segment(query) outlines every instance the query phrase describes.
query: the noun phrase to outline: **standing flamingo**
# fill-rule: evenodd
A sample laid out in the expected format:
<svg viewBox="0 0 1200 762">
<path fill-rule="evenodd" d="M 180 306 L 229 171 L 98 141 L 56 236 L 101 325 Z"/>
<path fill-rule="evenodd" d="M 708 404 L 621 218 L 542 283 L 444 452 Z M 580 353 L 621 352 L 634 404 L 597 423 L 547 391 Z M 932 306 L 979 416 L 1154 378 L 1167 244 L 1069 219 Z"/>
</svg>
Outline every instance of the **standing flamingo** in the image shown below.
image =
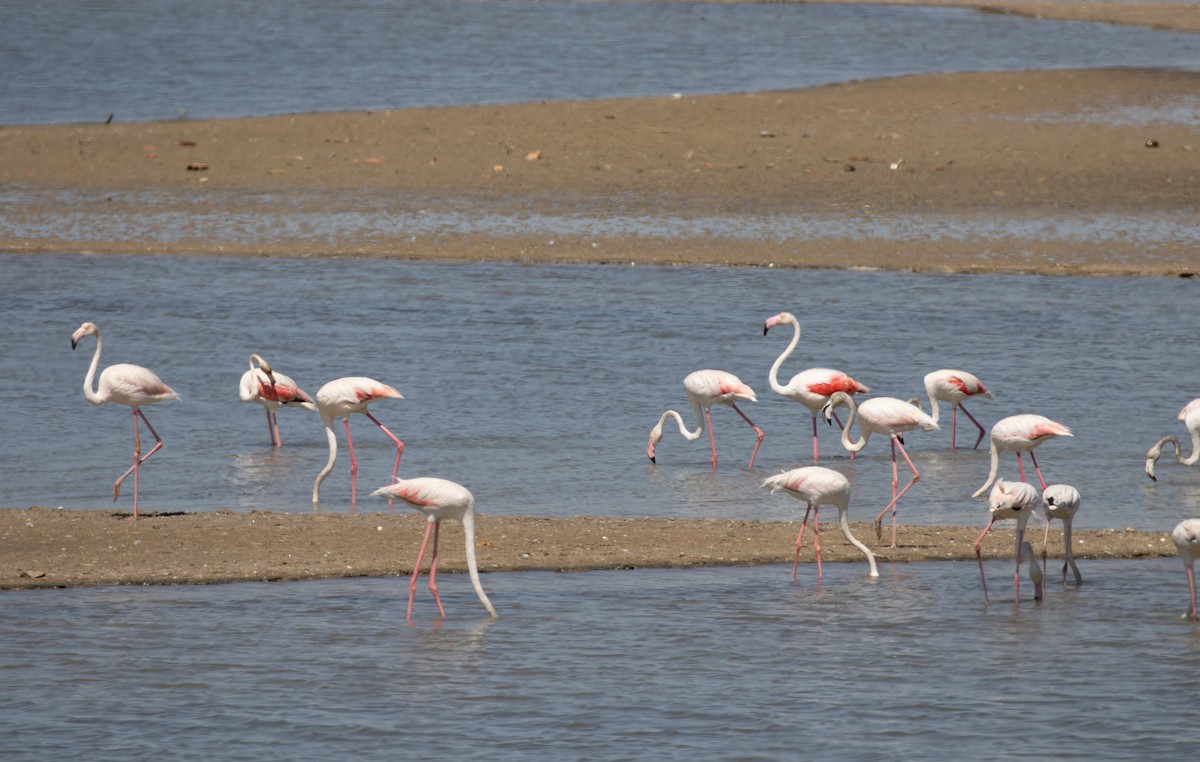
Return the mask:
<svg viewBox="0 0 1200 762">
<path fill-rule="evenodd" d="M 96 336 L 96 348 L 84 381 L 84 395 L 86 400 L 95 405 L 101 405 L 111 402 L 127 405 L 132 409 L 134 433 L 134 452 L 133 465 L 116 480 L 113 486 L 113 501 L 119 497 L 121 482 L 132 472 L 134 476 L 134 496 L 133 519 L 137 520 L 139 513 L 139 479 L 140 465 L 161 448 L 164 443 L 141 410 L 142 406 L 171 400 L 180 399 L 180 395 L 164 383 L 156 374 L 144 367 L 131 364 L 117 364 L 107 367 L 100 375 L 96 390 L 91 389 L 101 355 L 102 343 L 100 329 L 92 322 L 85 322 L 72 334 L 71 343 L 73 351 L 81 339 L 88 336 Z M 142 457 L 138 421 L 140 417 L 156 440 L 155 446 Z"/>
<path fill-rule="evenodd" d="M 1050 438 L 1060 436 L 1073 436 L 1070 429 L 1064 425 L 1040 415 L 1030 414 L 1022 414 L 1004 418 L 994 424 L 990 436 L 990 470 L 986 481 L 971 497 L 979 497 L 988 489 L 997 475 L 1000 450 L 1012 451 L 1016 453 L 1020 479 L 1025 481 L 1021 452 L 1029 452 L 1043 490 L 1046 484 L 1032 450 Z"/>
<path fill-rule="evenodd" d="M 273 370 L 271 366 L 257 354 L 250 354 L 249 359 L 249 369 L 241 376 L 239 392 L 241 400 L 245 402 L 256 402 L 262 405 L 266 413 L 268 429 L 272 447 L 277 447 L 282 445 L 275 411 L 281 406 L 290 404 L 312 410 L 316 410 L 311 397 L 306 393 L 289 377 Z"/>
<path fill-rule="evenodd" d="M 770 370 L 769 381 L 772 390 L 805 406 L 812 413 L 813 463 L 818 463 L 817 416 L 833 394 L 839 391 L 849 395 L 870 392 L 869 387 L 861 384 L 841 371 L 827 368 L 811 368 L 794 375 L 786 386 L 779 384 L 778 373 L 783 363 L 794 351 L 800 341 L 801 329 L 795 316 L 788 312 L 781 312 L 767 319 L 764 324 L 764 336 L 775 325 L 791 325 L 794 329 L 792 339 L 786 348 L 776 359 Z"/>
<path fill-rule="evenodd" d="M 1072 522 L 1081 502 L 1080 492 L 1072 486 L 1064 484 L 1054 484 L 1045 488 L 1042 498 L 1047 516 L 1047 524 L 1043 541 L 1043 564 L 1046 564 L 1049 522 L 1054 519 L 1060 519 L 1063 524 L 1064 562 L 1062 570 L 1062 581 L 1065 588 L 1068 567 L 1072 570 L 1076 586 L 1080 585 L 1083 580 L 1073 557 L 1072 538 Z"/>
<path fill-rule="evenodd" d="M 930 416 L 908 402 L 892 397 L 875 397 L 858 404 L 850 395 L 843 392 L 834 392 L 824 407 L 824 415 L 828 420 L 837 406 L 844 405 L 851 411 L 841 436 L 842 446 L 853 454 L 862 451 L 873 432 L 888 436 L 891 442 L 892 480 L 892 499 L 874 520 L 878 540 L 882 537 L 881 521 L 890 509 L 892 513 L 892 548 L 897 547 L 897 519 L 896 512 L 898 501 L 919 479 L 920 474 L 903 446 L 903 433 L 919 429 L 928 431 L 940 428 Z M 898 482 L 897 447 L 912 471 L 912 479 L 897 493 Z M 850 431 L 857 418 L 862 436 L 857 442 L 850 442 Z"/>
<path fill-rule="evenodd" d="M 1200 458 L 1200 397 L 1186 404 L 1176 417 L 1183 422 L 1191 437 L 1192 445 L 1192 453 L 1185 460 L 1180 451 L 1180 443 L 1174 435 L 1166 435 L 1146 453 L 1145 472 L 1150 479 L 1157 481 L 1155 467 L 1165 444 L 1169 442 L 1173 444 L 1176 460 L 1183 465 L 1194 465 Z"/>
<path fill-rule="evenodd" d="M 773 492 L 781 491 L 807 503 L 807 509 L 796 541 L 793 568 L 793 579 L 796 579 L 799 554 L 805 529 L 810 511 L 814 514 L 814 544 L 817 562 L 818 580 L 821 576 L 821 557 L 819 541 L 819 505 L 834 505 L 839 513 L 839 524 L 844 537 L 865 555 L 870 565 L 870 577 L 878 577 L 875 558 L 872 552 L 851 534 L 847 514 L 850 487 L 848 479 L 839 472 L 819 466 L 805 466 L 767 477 L 762 486 Z"/>
<path fill-rule="evenodd" d="M 942 369 L 925 374 L 924 384 L 931 407 L 931 415 L 935 423 L 939 422 L 939 400 L 950 403 L 952 410 L 951 449 L 956 450 L 956 423 L 957 413 L 960 408 L 978 429 L 978 437 L 972 449 L 976 449 L 984 437 L 985 429 L 961 403 L 968 398 L 977 396 L 986 399 L 994 399 L 994 394 L 986 388 L 976 376 L 965 371 L 950 369 Z"/>
<path fill-rule="evenodd" d="M 494 619 L 497 615 L 480 582 L 475 553 L 474 500 L 472 493 L 460 484 L 440 478 L 422 477 L 401 480 L 375 491 L 371 495 L 393 499 L 401 499 L 428 517 L 424 536 L 410 580 L 407 618 L 411 620 L 413 603 L 418 574 L 431 529 L 434 534 L 429 579 L 429 586 L 441 616 L 446 617 L 436 587 L 436 570 L 440 522 L 445 519 L 456 519 L 463 525 L 465 537 L 465 550 L 470 580 L 480 600 Z"/>
<path fill-rule="evenodd" d="M 376 400 L 387 398 L 403 399 L 402 395 L 395 389 L 372 379 L 364 377 L 344 377 L 327 383 L 316 394 L 316 405 L 322 417 L 329 445 L 329 457 L 326 465 L 315 479 L 311 502 L 318 503 L 321 484 L 331 471 L 336 461 L 337 453 L 337 440 L 333 430 L 333 420 L 339 416 L 343 419 L 351 463 L 350 469 L 352 492 L 351 503 L 356 502 L 356 485 L 357 463 L 350 433 L 349 416 L 354 413 L 361 413 L 377 425 L 396 444 L 396 455 L 393 479 L 395 479 L 404 445 L 402 441 L 391 432 L 367 410 L 368 405 Z"/>
<path fill-rule="evenodd" d="M 1028 521 L 1041 503 L 1037 490 L 1031 485 L 1023 481 L 1017 482 L 1007 482 L 1000 480 L 995 483 L 989 498 L 989 506 L 990 518 L 985 528 L 975 541 L 974 546 L 980 571 L 983 588 L 985 605 L 989 603 L 981 549 L 981 542 L 997 520 L 1016 519 L 1017 525 L 1014 553 L 1017 560 L 1014 582 L 1014 596 L 1019 595 L 1020 568 L 1025 528 Z M 1040 600 L 1041 590 L 1038 585 L 1037 595 Z"/>
<path fill-rule="evenodd" d="M 1198 620 L 1196 600 L 1196 586 L 1194 576 L 1194 562 L 1200 555 L 1200 518 L 1191 518 L 1181 522 L 1173 529 L 1172 538 L 1184 565 L 1188 580 L 1190 596 L 1190 609 L 1187 616 L 1194 621 Z"/>
<path fill-rule="evenodd" d="M 717 462 L 717 456 L 711 421 L 711 408 L 718 404 L 728 405 L 752 427 L 757 435 L 757 441 L 749 462 L 749 468 L 753 468 L 755 459 L 765 433 L 747 417 L 735 403 L 739 400 L 757 401 L 754 391 L 733 374 L 722 370 L 705 369 L 692 372 L 686 376 L 683 382 L 688 399 L 696 414 L 698 421 L 696 431 L 688 431 L 680 413 L 674 410 L 665 411 L 650 432 L 646 451 L 651 462 L 656 462 L 656 446 L 662 440 L 664 423 L 668 417 L 674 417 L 681 435 L 689 441 L 697 441 L 707 428 L 709 435 L 711 451 L 711 465 L 715 469 Z"/>
</svg>

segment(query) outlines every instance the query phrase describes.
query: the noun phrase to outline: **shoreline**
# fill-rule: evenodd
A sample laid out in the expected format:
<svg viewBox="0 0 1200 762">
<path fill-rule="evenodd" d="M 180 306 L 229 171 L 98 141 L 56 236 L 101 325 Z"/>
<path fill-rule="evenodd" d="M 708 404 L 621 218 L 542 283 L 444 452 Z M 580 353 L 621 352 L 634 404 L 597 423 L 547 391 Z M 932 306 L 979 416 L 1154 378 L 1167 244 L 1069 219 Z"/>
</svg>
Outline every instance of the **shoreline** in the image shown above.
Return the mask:
<svg viewBox="0 0 1200 762">
<path fill-rule="evenodd" d="M 270 511 L 145 514 L 135 523 L 122 511 L 0 508 L 0 589 L 69 588 L 115 585 L 184 585 L 410 575 L 426 519 L 415 512 L 354 514 L 288 513 Z M 481 572 L 532 571 L 568 572 L 714 566 L 748 566 L 790 563 L 800 522 L 738 519 L 560 518 L 477 515 L 476 551 Z M 983 527 L 900 525 L 899 548 L 876 547 L 871 524 L 851 521 L 852 532 L 873 550 L 879 564 L 925 561 L 974 561 L 973 542 Z M 1103 529 L 1075 529 L 1072 546 L 1077 560 L 1108 558 L 1137 559 L 1177 555 L 1168 532 Z M 844 540 L 835 522 L 821 522 L 822 562 L 866 564 L 860 552 Z M 466 571 L 461 525 L 447 521 L 443 528 L 438 571 L 449 573 Z M 984 558 L 1011 558 L 1015 530 L 998 525 L 982 545 Z M 1062 556 L 1062 529 L 1052 525 L 1049 542 L 1051 569 Z M 811 539 L 801 551 L 802 574 L 815 574 Z"/>
</svg>

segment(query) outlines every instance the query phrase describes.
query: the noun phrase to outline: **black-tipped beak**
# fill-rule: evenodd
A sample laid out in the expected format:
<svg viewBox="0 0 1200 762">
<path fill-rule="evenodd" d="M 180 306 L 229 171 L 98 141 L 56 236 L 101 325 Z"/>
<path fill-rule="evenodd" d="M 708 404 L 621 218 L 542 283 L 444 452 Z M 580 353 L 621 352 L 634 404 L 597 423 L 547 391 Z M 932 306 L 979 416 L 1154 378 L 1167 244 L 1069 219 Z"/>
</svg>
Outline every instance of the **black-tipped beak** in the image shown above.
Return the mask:
<svg viewBox="0 0 1200 762">
<path fill-rule="evenodd" d="M 764 324 L 763 333 L 764 336 L 766 336 L 768 332 L 769 328 L 766 324 Z"/>
<path fill-rule="evenodd" d="M 73 351 L 76 347 L 77 343 L 75 339 L 71 339 L 71 345 Z"/>
</svg>

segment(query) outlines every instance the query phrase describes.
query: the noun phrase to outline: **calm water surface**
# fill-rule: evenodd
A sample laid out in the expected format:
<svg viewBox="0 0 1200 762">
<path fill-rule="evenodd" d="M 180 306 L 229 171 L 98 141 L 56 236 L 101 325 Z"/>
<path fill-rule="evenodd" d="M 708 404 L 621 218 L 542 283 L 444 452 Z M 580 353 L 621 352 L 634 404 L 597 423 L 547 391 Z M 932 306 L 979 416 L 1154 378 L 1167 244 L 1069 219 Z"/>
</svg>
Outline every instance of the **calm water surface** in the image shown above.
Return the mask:
<svg viewBox="0 0 1200 762">
<path fill-rule="evenodd" d="M 829 564 L 822 585 L 807 577 L 794 584 L 783 566 L 574 574 L 528 573 L 484 575 L 501 618 L 488 621 L 463 576 L 446 577 L 441 587 L 450 618 L 435 622 L 428 597 L 420 598 L 412 625 L 404 623 L 405 578 L 183 588 L 119 588 L 5 593 L 0 613 L 0 671 L 8 688 L 0 694 L 0 753 L 7 759 L 475 759 L 830 759 L 933 758 L 1011 759 L 1015 758 L 1108 760 L 1181 758 L 1191 753 L 1196 722 L 1195 676 L 1200 668 L 1200 629 L 1181 619 L 1187 586 L 1178 560 L 1083 562 L 1083 588 L 1049 587 L 1044 603 L 1012 599 L 1009 564 L 988 564 L 994 603 L 982 607 L 977 569 L 970 563 L 887 565 L 873 582 L 859 564 Z"/>
<path fill-rule="evenodd" d="M 1085 496 L 1079 526 L 1168 529 L 1183 516 L 1200 515 L 1200 471 L 1164 461 L 1157 484 L 1141 474 L 1145 450 L 1165 433 L 1186 434 L 1175 413 L 1197 394 L 1194 357 L 1185 351 L 1180 325 L 1198 285 L 1187 279 L 966 276 L 700 267 L 452 265 L 387 261 L 12 255 L 0 257 L 0 278 L 21 288 L 0 304 L 8 334 L 0 365 L 0 463 L 4 471 L 3 505 L 111 508 L 110 485 L 132 457 L 129 409 L 87 404 L 80 389 L 95 342 L 70 350 L 69 334 L 86 319 L 104 331 L 103 365 L 130 361 L 152 368 L 184 398 L 146 409 L 166 445 L 142 471 L 146 510 L 312 510 L 309 492 L 328 454 L 319 416 L 299 409 L 279 412 L 284 448 L 269 449 L 262 408 L 239 402 L 236 388 L 251 351 L 260 353 L 311 393 L 337 376 L 366 375 L 396 386 L 406 399 L 376 403 L 372 411 L 407 443 L 401 468 L 409 475 L 440 475 L 469 485 L 483 512 L 502 514 L 789 518 L 798 505 L 760 490 L 764 476 L 810 458 L 811 423 L 806 409 L 769 391 L 767 371 L 790 337 L 786 331 L 762 335 L 763 320 L 782 309 L 797 313 L 805 333 L 783 376 L 817 365 L 842 368 L 883 396 L 920 395 L 923 373 L 946 366 L 975 371 L 998 396 L 969 406 L 986 425 L 1011 414 L 1037 412 L 1071 426 L 1076 437 L 1046 443 L 1037 452 L 1047 479 L 1075 484 Z M 983 504 L 967 498 L 988 474 L 987 450 L 950 452 L 948 429 L 906 437 L 922 479 L 900 506 L 903 522 L 983 524 Z M 670 429 L 653 467 L 644 456 L 647 432 L 663 410 L 676 407 L 691 417 L 681 383 L 686 373 L 710 366 L 736 373 L 760 394 L 745 410 L 767 433 L 754 472 L 746 470 L 754 435 L 732 411 L 721 407 L 713 415 L 721 462 L 713 473 L 705 441 L 688 443 Z M 874 440 L 853 463 L 840 453 L 833 430 L 824 429 L 822 463 L 844 470 L 854 481 L 853 515 L 865 517 L 886 503 L 891 457 L 885 440 Z M 388 483 L 394 449 L 365 418 L 354 418 L 362 488 Z M 323 491 L 323 511 L 350 510 L 345 447 Z M 1001 476 L 1017 478 L 1012 457 L 1002 461 Z M 359 510 L 385 509 L 366 500 Z"/>
<path fill-rule="evenodd" d="M 1028 19 L 949 8 L 621 2 L 421 2 L 417 0 L 263 0 L 254 3 L 178 0 L 23 2 L 0 0 L 0 124 L 103 121 L 111 113 L 119 120 L 229 117 L 286 113 L 693 93 L 734 92 L 803 87 L 855 79 L 941 71 L 1073 68 L 1115 65 L 1197 69 L 1196 35 L 1131 27 Z"/>
</svg>

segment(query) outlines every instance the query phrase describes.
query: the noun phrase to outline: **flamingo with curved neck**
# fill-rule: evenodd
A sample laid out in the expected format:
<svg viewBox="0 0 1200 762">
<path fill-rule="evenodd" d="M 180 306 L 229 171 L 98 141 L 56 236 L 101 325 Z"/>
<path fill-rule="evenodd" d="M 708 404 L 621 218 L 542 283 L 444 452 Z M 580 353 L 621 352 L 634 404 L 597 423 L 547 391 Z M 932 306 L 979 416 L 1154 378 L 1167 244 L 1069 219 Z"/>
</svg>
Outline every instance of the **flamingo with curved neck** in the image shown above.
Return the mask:
<svg viewBox="0 0 1200 762">
<path fill-rule="evenodd" d="M 433 541 L 429 579 L 429 587 L 441 616 L 446 617 L 436 586 L 436 569 L 438 557 L 438 537 L 441 522 L 446 519 L 457 520 L 463 525 L 465 538 L 465 553 L 469 576 L 474 590 L 492 618 L 498 616 L 481 585 L 475 551 L 474 497 L 469 490 L 456 482 L 432 477 L 419 477 L 401 480 L 372 492 L 373 496 L 402 500 L 428 517 L 425 533 L 410 580 L 407 618 L 411 619 L 417 578 L 431 531 L 433 535 Z"/>
<path fill-rule="evenodd" d="M 991 486 L 997 475 L 999 462 L 999 451 L 1003 450 L 1015 452 L 1021 481 L 1025 479 L 1021 453 L 1028 451 L 1043 490 L 1047 486 L 1033 451 L 1035 447 L 1050 439 L 1061 436 L 1072 437 L 1072 431 L 1064 425 L 1037 414 L 1021 414 L 1002 419 L 993 425 L 990 435 L 990 465 L 988 477 L 984 484 L 972 494 L 973 499 L 979 497 Z"/>
<path fill-rule="evenodd" d="M 1026 482 L 1008 482 L 1000 480 L 995 482 L 989 497 L 989 520 L 983 531 L 974 542 L 974 546 L 980 571 L 985 605 L 989 603 L 988 594 L 981 551 L 982 541 L 997 520 L 1015 519 L 1017 523 L 1014 552 L 1016 559 L 1016 569 L 1013 582 L 1014 590 L 1014 600 L 1019 600 L 1020 567 L 1024 554 L 1025 541 L 1024 536 L 1027 523 L 1041 502 L 1037 490 Z M 1041 599 L 1040 568 L 1035 582 L 1037 599 Z"/>
<path fill-rule="evenodd" d="M 84 381 L 83 390 L 85 399 L 96 406 L 111 402 L 126 405 L 132 408 L 134 436 L 134 453 L 133 464 L 113 484 L 113 500 L 118 499 L 122 482 L 131 472 L 134 476 L 134 497 L 133 520 L 139 517 L 139 482 L 140 466 L 165 444 L 141 410 L 142 406 L 171 400 L 180 399 L 180 395 L 168 386 L 153 372 L 142 366 L 122 363 L 109 366 L 101 373 L 94 391 L 93 383 L 102 352 L 102 339 L 100 330 L 94 323 L 85 322 L 72 334 L 71 343 L 73 351 L 81 339 L 93 335 L 96 340 L 96 348 Z M 156 441 L 155 446 L 142 457 L 138 418 L 147 426 Z"/>
<path fill-rule="evenodd" d="M 356 502 L 356 477 L 358 468 L 350 433 L 349 416 L 355 413 L 364 415 L 378 426 L 396 445 L 396 454 L 393 476 L 394 481 L 405 444 L 367 410 L 368 405 L 377 400 L 386 398 L 403 399 L 402 395 L 394 388 L 367 377 L 345 377 L 326 383 L 316 394 L 316 405 L 322 417 L 329 447 L 329 457 L 326 465 L 315 479 L 312 495 L 312 503 L 318 504 L 321 484 L 332 470 L 337 458 L 337 439 L 333 429 L 334 418 L 342 417 L 351 463 L 351 503 Z"/>
<path fill-rule="evenodd" d="M 978 377 L 965 371 L 952 369 L 942 369 L 925 374 L 924 384 L 931 408 L 931 417 L 935 423 L 939 423 L 939 400 L 951 404 L 952 414 L 951 441 L 952 450 L 956 450 L 956 433 L 957 413 L 960 408 L 977 428 L 978 436 L 972 449 L 976 449 L 987 431 L 970 412 L 960 403 L 969 398 L 980 397 L 986 399 L 994 399 L 994 394 L 985 387 Z"/>
<path fill-rule="evenodd" d="M 1173 445 L 1176 460 L 1179 464 L 1189 466 L 1200 460 L 1200 398 L 1188 402 L 1176 417 L 1183 422 L 1191 437 L 1192 451 L 1190 455 L 1184 458 L 1181 452 L 1179 440 L 1173 435 L 1164 436 L 1161 440 L 1147 451 L 1145 466 L 1145 472 L 1149 478 L 1157 481 L 1155 470 L 1157 462 L 1161 456 L 1164 445 L 1169 443 Z"/>
<path fill-rule="evenodd" d="M 1042 497 L 1047 517 L 1047 523 L 1043 540 L 1043 564 L 1046 564 L 1049 522 L 1054 519 L 1060 519 L 1063 524 L 1064 562 L 1062 570 L 1062 581 L 1065 588 L 1068 567 L 1072 571 L 1077 586 L 1082 583 L 1082 577 L 1074 560 L 1072 542 L 1072 523 L 1081 502 L 1080 494 L 1075 487 L 1065 484 L 1054 484 L 1047 487 L 1043 492 Z"/>
<path fill-rule="evenodd" d="M 257 402 L 264 408 L 272 447 L 282 446 L 276 415 L 278 407 L 290 405 L 311 410 L 317 409 L 310 396 L 298 387 L 295 381 L 288 376 L 273 370 L 270 364 L 257 354 L 250 354 L 249 359 L 249 369 L 241 377 L 239 387 L 239 398 L 245 402 Z"/>
<path fill-rule="evenodd" d="M 817 463 L 819 459 L 817 428 L 817 416 L 833 394 L 839 392 L 850 395 L 869 392 L 870 388 L 853 379 L 842 371 L 828 368 L 809 368 L 793 376 L 785 386 L 778 381 L 778 373 L 783 364 L 794 351 L 800 342 L 801 328 L 796 318 L 791 312 L 781 312 L 767 319 L 764 324 L 764 337 L 771 328 L 780 325 L 792 325 L 793 335 L 787 347 L 777 358 L 770 369 L 769 384 L 774 392 L 800 403 L 810 410 L 812 421 L 813 463 Z"/>
<path fill-rule="evenodd" d="M 694 432 L 688 429 L 681 415 L 675 410 L 666 410 L 650 431 L 646 453 L 652 463 L 656 463 L 656 448 L 663 436 L 664 424 L 668 418 L 675 418 L 680 434 L 688 441 L 697 441 L 707 428 L 709 434 L 712 469 L 717 467 L 717 455 L 711 421 L 711 408 L 717 404 L 729 405 L 756 433 L 757 439 L 748 467 L 752 468 L 765 434 L 736 404 L 738 400 L 758 401 L 754 391 L 734 374 L 721 370 L 705 369 L 692 372 L 686 376 L 683 382 L 688 399 L 697 417 L 697 427 Z"/>
<path fill-rule="evenodd" d="M 849 408 L 849 416 L 841 436 L 843 448 L 853 453 L 861 451 L 866 445 L 872 433 L 878 433 L 889 437 L 891 444 L 892 481 L 892 499 L 875 519 L 876 538 L 882 538 L 882 518 L 890 510 L 892 514 L 892 547 L 897 547 L 897 508 L 899 499 L 919 480 L 920 474 L 903 446 L 903 433 L 919 429 L 928 431 L 940 428 L 930 416 L 909 402 L 891 397 L 877 397 L 866 400 L 859 405 L 848 393 L 834 392 L 823 409 L 827 421 L 835 408 L 843 405 Z M 898 465 L 896 456 L 897 448 L 912 471 L 912 477 L 902 490 L 898 490 Z M 862 434 L 858 441 L 852 441 L 850 432 L 857 419 Z"/>
<path fill-rule="evenodd" d="M 772 493 L 780 491 L 807 503 L 806 512 L 796 541 L 793 568 L 793 579 L 796 579 L 799 554 L 809 514 L 814 513 L 813 530 L 818 579 L 821 579 L 821 554 L 819 540 L 819 505 L 833 505 L 839 511 L 839 525 L 844 537 L 866 556 L 870 569 L 869 577 L 879 577 L 873 552 L 851 534 L 847 516 L 850 487 L 849 480 L 839 472 L 819 466 L 805 466 L 770 476 L 761 485 Z"/>
</svg>

